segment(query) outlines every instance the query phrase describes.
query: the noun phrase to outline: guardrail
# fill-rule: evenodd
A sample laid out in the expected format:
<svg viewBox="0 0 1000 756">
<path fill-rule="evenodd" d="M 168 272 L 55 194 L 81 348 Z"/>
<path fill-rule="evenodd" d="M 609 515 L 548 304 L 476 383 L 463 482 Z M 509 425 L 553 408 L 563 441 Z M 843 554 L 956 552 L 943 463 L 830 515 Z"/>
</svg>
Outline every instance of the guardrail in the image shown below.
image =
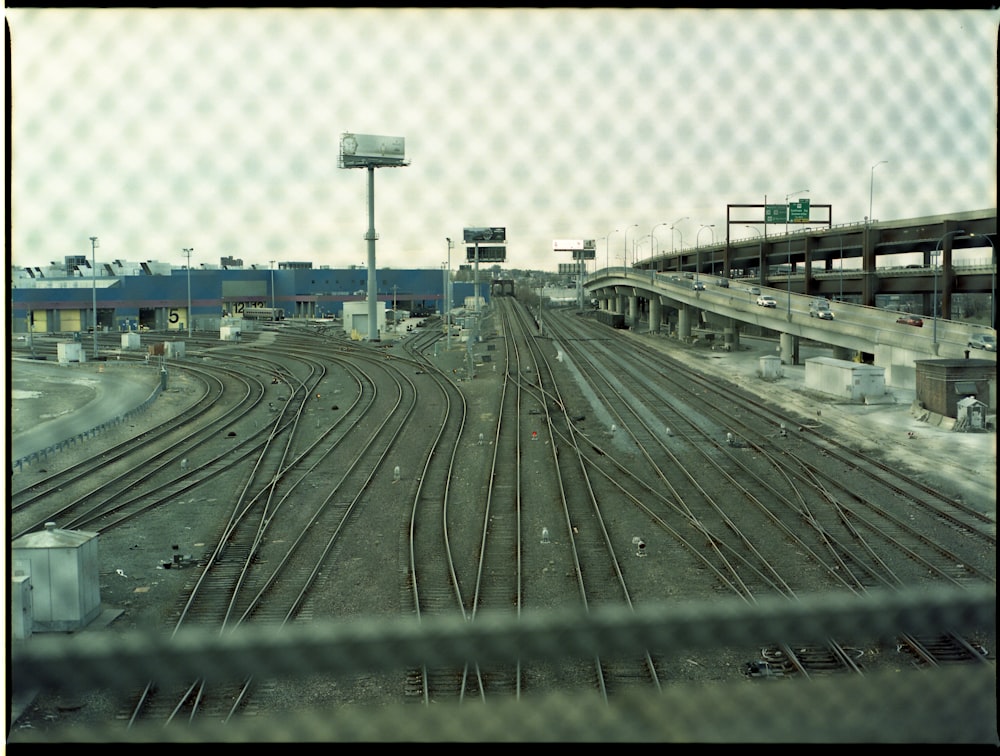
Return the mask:
<svg viewBox="0 0 1000 756">
<path fill-rule="evenodd" d="M 158 383 L 148 398 L 139 405 L 89 429 L 12 461 L 11 466 L 11 474 L 24 471 L 24 468 L 36 463 L 47 461 L 49 457 L 79 444 L 83 444 L 109 429 L 128 421 L 145 412 L 160 394 L 162 389 L 162 384 Z M 127 366 L 143 369 L 150 368 L 145 364 L 131 364 Z"/>
</svg>

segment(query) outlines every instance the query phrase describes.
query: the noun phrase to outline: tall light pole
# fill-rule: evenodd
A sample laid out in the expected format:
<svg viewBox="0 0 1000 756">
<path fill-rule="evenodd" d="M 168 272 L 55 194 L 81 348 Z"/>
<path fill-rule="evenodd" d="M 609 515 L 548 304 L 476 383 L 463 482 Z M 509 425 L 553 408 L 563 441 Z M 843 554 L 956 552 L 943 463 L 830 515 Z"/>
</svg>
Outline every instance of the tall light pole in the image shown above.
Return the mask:
<svg viewBox="0 0 1000 756">
<path fill-rule="evenodd" d="M 273 268 L 275 260 L 269 260 L 270 267 L 271 291 L 271 307 L 273 311 L 275 304 L 274 279 L 274 270 Z"/>
<path fill-rule="evenodd" d="M 629 229 L 638 227 L 638 224 L 633 224 L 627 227 L 624 231 L 623 245 L 624 257 L 624 264 L 627 269 L 628 264 L 627 245 L 627 233 Z"/>
<path fill-rule="evenodd" d="M 610 259 L 609 252 L 610 240 L 610 236 L 614 233 L 619 231 L 619 229 L 615 229 L 607 234 L 605 238 L 606 242 L 606 269 L 610 269 Z"/>
<path fill-rule="evenodd" d="M 696 235 L 696 262 L 695 281 L 698 282 L 700 270 L 700 234 L 705 228 L 709 229 L 714 243 L 714 231 L 711 230 L 714 228 L 714 224 L 702 224 L 699 229 Z"/>
<path fill-rule="evenodd" d="M 450 238 L 446 238 L 447 246 L 447 270 L 444 297 L 445 297 L 446 309 L 445 319 L 447 327 L 446 348 L 450 350 L 451 342 L 451 288 L 450 265 L 450 256 L 454 243 Z"/>
<path fill-rule="evenodd" d="M 873 222 L 873 198 L 874 176 L 874 172 L 875 168 L 882 164 L 889 163 L 886 159 L 878 162 L 871 167 L 870 194 L 870 198 L 868 220 L 869 223 Z"/>
<path fill-rule="evenodd" d="M 187 258 L 187 310 L 188 332 L 188 337 L 191 338 L 192 332 L 192 324 L 191 326 L 192 314 L 191 285 L 191 277 L 190 258 L 194 248 L 184 248 L 183 251 Z"/>
<path fill-rule="evenodd" d="M 656 245 L 656 240 L 654 234 L 656 228 L 660 225 L 670 225 L 665 222 L 661 222 L 656 224 L 652 227 L 650 235 L 651 241 L 651 255 L 655 257 L 656 251 L 655 252 Z"/>
<path fill-rule="evenodd" d="M 932 254 L 934 261 L 933 277 L 934 281 L 933 308 L 933 342 L 935 354 L 937 349 L 937 313 L 938 309 L 937 304 L 937 273 L 938 269 L 936 259 L 941 253 L 945 239 L 954 235 L 965 233 L 965 229 L 959 229 L 945 233 L 938 242 Z"/>
<path fill-rule="evenodd" d="M 674 221 L 670 226 L 671 231 L 675 230 L 676 225 L 681 221 L 689 219 L 687 215 Z M 671 253 L 673 254 L 675 250 L 673 242 L 673 234 L 672 232 L 671 247 Z M 681 243 L 683 247 L 683 237 L 679 229 L 677 229 L 678 234 L 681 234 Z"/>
<path fill-rule="evenodd" d="M 791 240 L 788 228 L 790 209 L 788 199 L 795 194 L 809 193 L 810 189 L 802 189 L 785 195 L 785 212 L 786 216 L 785 229 L 788 247 L 787 254 L 787 276 L 786 280 L 787 284 L 787 306 L 786 313 L 789 320 L 791 313 L 791 273 L 792 269 L 791 258 Z"/>
<path fill-rule="evenodd" d="M 97 316 L 96 293 L 96 261 L 95 250 L 98 245 L 98 237 L 89 237 L 92 245 L 92 283 L 93 305 L 93 321 L 92 325 L 93 341 L 93 357 L 95 361 L 98 355 L 97 344 Z"/>
<path fill-rule="evenodd" d="M 996 313 L 995 306 L 996 276 L 996 256 L 994 243 L 988 234 L 979 234 L 971 233 L 970 237 L 974 238 L 980 236 L 986 239 L 989 243 L 992 249 L 991 264 L 991 294 L 990 327 L 996 329 L 996 321 L 995 317 Z"/>
</svg>

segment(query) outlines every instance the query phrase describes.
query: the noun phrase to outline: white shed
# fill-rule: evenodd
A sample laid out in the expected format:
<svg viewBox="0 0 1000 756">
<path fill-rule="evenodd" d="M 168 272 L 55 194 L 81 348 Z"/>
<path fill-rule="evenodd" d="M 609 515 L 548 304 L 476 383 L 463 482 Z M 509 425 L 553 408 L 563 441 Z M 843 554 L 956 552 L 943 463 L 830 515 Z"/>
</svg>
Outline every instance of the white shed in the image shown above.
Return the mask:
<svg viewBox="0 0 1000 756">
<path fill-rule="evenodd" d="M 362 337 L 367 337 L 369 333 L 369 325 L 368 300 L 343 303 L 343 325 L 345 333 L 349 335 L 355 331 Z M 379 334 L 384 333 L 386 328 L 386 302 L 377 301 L 375 309 L 377 318 L 376 329 Z"/>
<path fill-rule="evenodd" d="M 882 367 L 826 357 L 816 357 L 805 360 L 805 381 L 807 389 L 829 394 L 853 401 L 877 400 L 886 394 L 885 371 Z"/>
<path fill-rule="evenodd" d="M 141 337 L 139 333 L 131 331 L 121 334 L 121 348 L 126 350 L 131 349 L 136 349 L 140 348 Z"/>
<path fill-rule="evenodd" d="M 82 344 L 78 342 L 62 342 L 57 344 L 57 356 L 59 364 L 66 364 L 70 362 L 85 362 L 85 357 Z"/>
<path fill-rule="evenodd" d="M 11 557 L 14 574 L 29 575 L 32 589 L 31 604 L 32 618 L 31 627 L 34 632 L 49 631 L 72 631 L 85 626 L 101 614 L 98 550 L 98 533 L 64 530 L 49 522 L 42 531 L 25 534 L 11 543 Z"/>
</svg>

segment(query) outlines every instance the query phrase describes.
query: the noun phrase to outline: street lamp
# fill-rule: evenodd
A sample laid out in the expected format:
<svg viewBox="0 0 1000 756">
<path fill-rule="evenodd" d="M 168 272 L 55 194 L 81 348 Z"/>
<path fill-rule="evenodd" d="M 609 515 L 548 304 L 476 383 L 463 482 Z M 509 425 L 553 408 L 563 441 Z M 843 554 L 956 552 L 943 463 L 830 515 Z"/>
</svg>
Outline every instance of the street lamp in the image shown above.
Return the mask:
<svg viewBox="0 0 1000 756">
<path fill-rule="evenodd" d="M 677 219 L 669 226 L 672 231 L 675 229 L 677 223 L 690 218 L 686 216 Z M 671 246 L 671 253 L 673 254 L 675 250 L 673 242 L 673 233 L 672 233 Z M 679 229 L 677 229 L 678 234 L 681 234 L 681 243 L 683 248 L 683 237 Z"/>
<path fill-rule="evenodd" d="M 97 344 L 97 316 L 96 293 L 96 263 L 95 250 L 98 245 L 98 237 L 89 237 L 92 244 L 92 283 L 93 305 L 93 321 L 92 325 L 93 339 L 93 357 L 96 361 L 98 355 Z"/>
<path fill-rule="evenodd" d="M 194 248 L 184 248 L 183 251 L 187 258 L 187 310 L 188 332 L 188 337 L 191 338 L 192 332 L 191 319 L 192 321 L 192 308 L 191 293 L 190 258 Z"/>
<path fill-rule="evenodd" d="M 652 227 L 650 235 L 651 241 L 651 255 L 655 257 L 656 251 L 655 252 L 656 245 L 656 240 L 654 234 L 656 228 L 660 225 L 669 225 L 665 222 L 661 222 L 656 224 Z"/>
<path fill-rule="evenodd" d="M 874 176 L 874 172 L 875 168 L 882 164 L 889 162 L 886 160 L 882 160 L 875 164 L 871 168 L 870 193 L 870 199 L 868 221 L 870 224 L 873 220 L 873 198 Z"/>
<path fill-rule="evenodd" d="M 624 254 L 624 264 L 626 268 L 628 266 L 627 245 L 627 233 L 629 229 L 638 227 L 638 224 L 633 224 L 624 230 L 623 246 Z"/>
<path fill-rule="evenodd" d="M 271 289 L 271 307 L 273 312 L 275 305 L 274 280 L 273 271 L 274 273 L 273 267 L 275 260 L 269 260 L 270 267 Z"/>
<path fill-rule="evenodd" d="M 802 189 L 785 195 L 785 212 L 786 216 L 785 231 L 788 245 L 787 256 L 787 271 L 786 275 L 787 289 L 787 308 L 786 312 L 789 320 L 791 315 L 791 274 L 792 270 L 791 257 L 791 239 L 789 233 L 788 227 L 790 212 L 788 200 L 794 194 L 808 193 L 810 189 Z"/>
<path fill-rule="evenodd" d="M 996 256 L 994 243 L 987 233 L 979 235 L 971 232 L 970 237 L 974 238 L 980 235 L 987 240 L 992 248 L 991 271 L 991 308 L 990 327 L 996 329 L 995 309 L 996 271 Z"/>
<path fill-rule="evenodd" d="M 620 230 L 616 229 L 611 231 L 604 237 L 606 241 L 606 269 L 610 268 L 609 248 L 610 240 L 610 235 Z"/>
<path fill-rule="evenodd" d="M 965 229 L 958 229 L 944 234 L 938 242 L 935 249 L 932 253 L 932 257 L 935 258 L 933 275 L 934 283 L 933 306 L 933 342 L 935 354 L 937 349 L 937 313 L 938 309 L 937 304 L 937 273 L 938 269 L 936 259 L 941 253 L 945 239 L 950 236 L 965 233 Z"/>
<path fill-rule="evenodd" d="M 450 350 L 451 342 L 451 292 L 450 269 L 450 257 L 454 242 L 450 238 L 446 238 L 448 252 L 447 263 L 447 274 L 444 294 L 446 309 L 445 318 L 447 329 L 446 348 Z"/>
<path fill-rule="evenodd" d="M 699 281 L 700 263 L 700 233 L 706 228 L 710 229 L 710 232 L 714 245 L 714 233 L 711 229 L 714 229 L 714 224 L 702 224 L 699 229 L 696 235 L 696 262 L 695 281 Z"/>
</svg>

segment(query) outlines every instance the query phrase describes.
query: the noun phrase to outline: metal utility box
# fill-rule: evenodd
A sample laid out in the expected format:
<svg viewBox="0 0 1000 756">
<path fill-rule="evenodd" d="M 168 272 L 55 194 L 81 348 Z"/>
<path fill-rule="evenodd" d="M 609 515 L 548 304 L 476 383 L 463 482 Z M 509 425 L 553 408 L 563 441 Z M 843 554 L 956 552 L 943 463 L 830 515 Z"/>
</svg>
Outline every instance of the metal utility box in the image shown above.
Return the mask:
<svg viewBox="0 0 1000 756">
<path fill-rule="evenodd" d="M 988 423 L 987 414 L 989 406 L 971 396 L 959 401 L 957 405 L 957 416 L 954 431 L 983 431 L 988 429 Z"/>
<path fill-rule="evenodd" d="M 164 356 L 171 359 L 180 359 L 185 357 L 185 342 L 164 342 Z"/>
<path fill-rule="evenodd" d="M 66 342 L 57 344 L 57 355 L 59 364 L 65 364 L 71 362 L 84 362 L 85 360 L 82 343 L 76 342 Z"/>
<path fill-rule="evenodd" d="M 101 605 L 99 581 L 98 533 L 64 530 L 49 522 L 43 531 L 25 534 L 11 543 L 11 562 L 26 564 L 32 587 L 32 628 L 34 632 L 72 631 L 84 627 L 101 614 Z"/>
<path fill-rule="evenodd" d="M 916 398 L 926 410 L 948 418 L 958 418 L 958 402 L 971 396 L 995 410 L 996 384 L 996 364 L 993 360 L 971 359 L 916 360 Z"/>
<path fill-rule="evenodd" d="M 140 346 L 141 338 L 139 334 L 135 332 L 127 332 L 122 334 L 121 339 L 121 349 L 138 349 Z"/>
<path fill-rule="evenodd" d="M 16 568 L 15 573 L 11 578 L 10 622 L 12 637 L 17 640 L 23 640 L 31 637 L 33 622 L 32 595 L 30 576 L 26 574 L 16 574 Z"/>
<path fill-rule="evenodd" d="M 807 389 L 829 394 L 853 401 L 863 401 L 884 396 L 886 392 L 885 369 L 881 367 L 826 357 L 816 357 L 805 360 L 805 384 Z"/>
<path fill-rule="evenodd" d="M 775 380 L 783 376 L 781 365 L 781 361 L 780 357 L 772 355 L 759 357 L 759 365 L 758 372 L 761 378 L 765 380 Z"/>
<path fill-rule="evenodd" d="M 239 326 L 228 325 L 220 326 L 220 340 L 225 341 L 240 341 L 241 329 Z"/>
</svg>

